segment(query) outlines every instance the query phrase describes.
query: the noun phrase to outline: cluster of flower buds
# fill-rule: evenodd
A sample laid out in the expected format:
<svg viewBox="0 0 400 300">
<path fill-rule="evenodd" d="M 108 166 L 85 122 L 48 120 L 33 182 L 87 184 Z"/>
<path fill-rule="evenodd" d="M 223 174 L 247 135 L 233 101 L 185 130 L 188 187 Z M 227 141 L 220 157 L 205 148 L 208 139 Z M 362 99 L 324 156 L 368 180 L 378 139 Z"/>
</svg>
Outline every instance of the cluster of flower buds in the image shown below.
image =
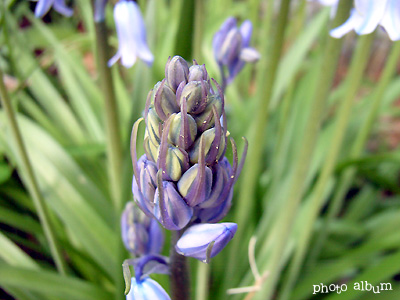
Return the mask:
<svg viewBox="0 0 400 300">
<path fill-rule="evenodd" d="M 146 127 L 144 142 L 145 154 L 137 160 L 136 147 L 138 126 L 142 119 L 138 120 L 133 126 L 131 142 L 131 150 L 134 173 L 132 188 L 134 198 L 138 206 L 147 216 L 157 219 L 163 227 L 169 230 L 180 230 L 193 224 L 204 223 L 215 223 L 223 219 L 230 209 L 234 184 L 243 164 L 245 155 L 239 164 L 235 142 L 230 138 L 233 151 L 233 164 L 231 165 L 224 155 L 227 147 L 227 139 L 226 120 L 224 110 L 224 95 L 218 83 L 214 80 L 215 88 L 213 87 L 204 65 L 199 65 L 195 62 L 190 68 L 183 58 L 175 56 L 166 63 L 165 79 L 155 85 L 148 95 L 144 115 Z M 225 244 L 232 238 L 237 227 L 227 226 L 232 230 L 223 230 L 215 236 L 224 235 L 217 240 L 211 237 L 208 244 L 214 242 L 215 249 L 223 249 L 219 245 Z M 204 256 L 198 255 L 190 255 L 189 251 L 187 255 L 203 260 Z M 178 252 L 185 254 L 184 250 Z M 216 255 L 215 250 L 211 254 Z"/>
</svg>

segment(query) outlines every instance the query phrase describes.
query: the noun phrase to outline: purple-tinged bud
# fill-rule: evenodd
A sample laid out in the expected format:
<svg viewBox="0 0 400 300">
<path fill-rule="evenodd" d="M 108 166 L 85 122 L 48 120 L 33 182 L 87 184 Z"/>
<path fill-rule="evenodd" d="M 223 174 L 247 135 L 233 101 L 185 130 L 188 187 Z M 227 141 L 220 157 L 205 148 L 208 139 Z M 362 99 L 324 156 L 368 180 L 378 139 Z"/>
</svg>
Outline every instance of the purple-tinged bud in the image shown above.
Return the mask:
<svg viewBox="0 0 400 300">
<path fill-rule="evenodd" d="M 209 80 L 207 71 L 204 64 L 202 65 L 198 65 L 197 63 L 195 64 L 189 68 L 189 82 L 192 81 L 203 81 L 201 80 L 207 81 Z"/>
<path fill-rule="evenodd" d="M 250 43 L 252 32 L 252 23 L 248 20 L 244 21 L 239 29 L 237 28 L 235 19 L 231 17 L 225 21 L 218 32 L 214 35 L 213 44 L 213 49 L 215 58 L 220 67 L 224 77 L 223 67 L 225 66 L 229 72 L 229 76 L 227 80 L 227 84 L 231 82 L 245 65 L 245 62 L 256 62 L 260 57 L 259 53 L 254 49 L 250 47 Z"/>
<path fill-rule="evenodd" d="M 183 149 L 172 146 L 166 142 L 169 134 L 171 121 L 174 116 L 170 116 L 164 124 L 161 143 L 159 149 L 159 154 L 157 164 L 158 168 L 163 170 L 162 177 L 163 175 L 163 180 L 167 180 L 178 181 L 182 175 L 189 167 L 189 158 L 187 153 Z"/>
<path fill-rule="evenodd" d="M 174 145 L 186 150 L 192 145 L 195 140 L 197 133 L 197 127 L 196 122 L 191 115 L 187 114 L 186 107 L 186 102 L 182 100 L 181 108 L 181 112 L 172 116 L 171 120 L 171 124 L 169 133 L 168 138 L 169 142 Z"/>
<path fill-rule="evenodd" d="M 193 207 L 205 201 L 209 196 L 211 192 L 212 180 L 212 172 L 209 168 L 205 166 L 204 149 L 204 140 L 205 139 L 201 138 L 200 143 L 200 154 L 199 163 L 194 165 L 187 171 L 186 171 L 178 182 L 177 186 L 180 193 L 188 204 L 189 206 Z"/>
<path fill-rule="evenodd" d="M 199 158 L 199 154 L 200 144 L 201 138 L 204 138 L 205 150 L 206 155 L 205 160 L 207 165 L 211 165 L 215 163 L 225 154 L 226 146 L 226 139 L 225 132 L 221 126 L 220 122 L 216 122 L 214 127 L 203 132 L 200 138 L 198 138 L 189 153 L 190 161 L 193 164 L 198 162 Z M 214 119 L 217 119 L 217 112 L 215 106 L 213 109 Z"/>
<path fill-rule="evenodd" d="M 149 202 L 153 202 L 156 185 L 156 175 L 158 170 L 157 165 L 153 162 L 147 159 L 147 155 L 143 155 L 138 161 L 139 179 L 140 186 L 140 190 L 142 194 Z"/>
<path fill-rule="evenodd" d="M 128 202 L 122 214 L 121 221 L 121 227 L 122 239 L 127 250 L 134 255 L 139 256 L 150 254 L 159 254 L 162 249 L 164 241 L 163 233 L 158 223 L 154 218 L 150 218 L 147 216 L 135 206 L 133 202 Z"/>
<path fill-rule="evenodd" d="M 161 124 L 162 126 L 161 120 L 154 109 L 150 108 L 148 111 L 146 121 L 146 127 L 147 133 L 151 142 L 154 144 L 152 145 L 158 146 L 161 142 Z"/>
<path fill-rule="evenodd" d="M 144 139 L 144 148 L 147 158 L 153 162 L 157 162 L 159 153 L 158 152 L 159 146 L 155 146 L 150 140 L 150 138 L 146 135 Z M 147 134 L 147 132 L 145 133 Z"/>
<path fill-rule="evenodd" d="M 163 81 L 158 83 L 154 88 L 153 93 L 154 97 L 152 97 L 152 103 L 159 118 L 164 121 L 168 118 L 171 114 L 179 112 L 179 107 L 177 103 L 175 94 L 170 87 L 166 85 L 166 80 L 164 79 Z"/>
<path fill-rule="evenodd" d="M 183 89 L 179 99 L 180 103 L 186 99 L 187 105 L 187 109 L 188 113 L 193 114 L 198 114 L 204 111 L 207 104 L 207 96 L 210 91 L 210 84 L 203 80 L 201 81 L 192 81 L 185 85 Z"/>
<path fill-rule="evenodd" d="M 154 214 L 157 219 L 163 227 L 169 230 L 179 230 L 183 228 L 188 224 L 191 219 L 193 215 L 193 209 L 187 205 L 185 201 L 177 191 L 175 184 L 169 181 L 162 181 L 161 168 L 157 175 L 157 179 L 158 184 L 155 196 L 155 201 Z"/>
<path fill-rule="evenodd" d="M 237 224 L 233 223 L 219 223 L 217 224 L 199 224 L 189 227 L 178 241 L 175 248 L 178 253 L 185 256 L 193 257 L 204 262 L 207 262 L 209 258 L 216 256 L 227 244 L 233 237 L 237 229 Z M 215 243 L 212 246 L 211 253 L 208 254 L 211 243 Z"/>
<path fill-rule="evenodd" d="M 175 92 L 180 83 L 183 82 L 186 84 L 188 79 L 189 69 L 187 62 L 181 57 L 179 56 L 174 56 L 172 59 L 167 62 L 165 70 L 165 74 L 166 80 L 170 88 Z"/>
<path fill-rule="evenodd" d="M 233 189 L 230 189 L 230 190 L 229 194 L 225 197 L 223 198 L 221 197 L 222 200 L 220 205 L 216 207 L 212 207 L 201 209 L 196 209 L 194 213 L 194 214 L 196 218 L 196 222 L 205 223 L 216 223 L 221 221 L 228 213 L 232 205 Z"/>
<path fill-rule="evenodd" d="M 205 109 L 201 114 L 195 115 L 194 116 L 195 122 L 196 120 L 197 127 L 200 132 L 202 132 L 215 126 L 215 121 L 212 109 L 215 105 L 219 119 L 222 115 L 224 105 L 223 100 L 218 94 L 209 94 L 207 98 L 207 105 Z"/>
<path fill-rule="evenodd" d="M 65 0 L 39 0 L 35 8 L 35 16 L 36 18 L 40 18 L 44 16 L 50 9 L 53 5 L 54 10 L 55 10 L 59 13 L 67 17 L 71 17 L 73 14 L 73 10 L 65 5 Z"/>
</svg>

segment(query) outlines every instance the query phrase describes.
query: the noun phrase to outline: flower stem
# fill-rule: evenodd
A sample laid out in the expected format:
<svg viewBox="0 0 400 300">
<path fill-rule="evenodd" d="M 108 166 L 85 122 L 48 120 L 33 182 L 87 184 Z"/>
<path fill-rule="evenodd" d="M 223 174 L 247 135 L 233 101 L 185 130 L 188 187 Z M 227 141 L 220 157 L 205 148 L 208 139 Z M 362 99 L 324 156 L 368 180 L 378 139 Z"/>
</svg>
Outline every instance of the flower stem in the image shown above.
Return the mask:
<svg viewBox="0 0 400 300">
<path fill-rule="evenodd" d="M 171 276 L 170 274 L 171 290 L 171 299 L 176 300 L 190 300 L 190 281 L 187 262 L 187 258 L 184 256 L 177 253 L 175 249 L 176 242 L 177 242 L 184 230 L 180 231 L 173 231 L 171 234 L 170 260 L 170 268 Z"/>
<path fill-rule="evenodd" d="M 109 56 L 109 47 L 107 41 L 107 29 L 104 19 L 95 23 L 97 58 L 98 69 L 100 80 L 104 95 L 106 124 L 108 168 L 109 175 L 111 199 L 114 205 L 115 219 L 119 220 L 122 209 L 122 190 L 121 186 L 122 180 L 122 156 L 121 139 L 117 105 L 112 78 L 111 71 L 107 64 Z M 115 279 L 116 293 L 115 298 L 120 300 L 124 289 L 124 284 L 120 265 L 117 263 L 116 268 Z M 116 246 L 116 257 L 117 261 L 123 261 L 123 250 L 121 241 L 119 239 Z M 118 220 L 115 223 L 115 232 L 120 235 L 120 226 Z"/>
<path fill-rule="evenodd" d="M 210 268 L 209 264 L 204 263 L 199 261 L 197 264 L 197 272 L 196 293 L 196 300 L 207 300 L 208 296 L 209 286 L 209 282 Z"/>
<path fill-rule="evenodd" d="M 47 241 L 50 246 L 51 253 L 57 268 L 58 272 L 64 275 L 66 274 L 66 264 L 60 248 L 56 238 L 56 236 L 50 222 L 49 214 L 43 196 L 40 191 L 39 186 L 26 150 L 21 133 L 19 129 L 12 105 L 3 80 L 4 76 L 0 67 L 0 90 L 1 102 L 6 114 L 12 134 L 15 140 L 18 153 L 21 164 L 20 166 L 26 175 L 25 180 L 26 180 L 27 188 L 33 200 L 39 219 L 44 231 Z"/>
</svg>

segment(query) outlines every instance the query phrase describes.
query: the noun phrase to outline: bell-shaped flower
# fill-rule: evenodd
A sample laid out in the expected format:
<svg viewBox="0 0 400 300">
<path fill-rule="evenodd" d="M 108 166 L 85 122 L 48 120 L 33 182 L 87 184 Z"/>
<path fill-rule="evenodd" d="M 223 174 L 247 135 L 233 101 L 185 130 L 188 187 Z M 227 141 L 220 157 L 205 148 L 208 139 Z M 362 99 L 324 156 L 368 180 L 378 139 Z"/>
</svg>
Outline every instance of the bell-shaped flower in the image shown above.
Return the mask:
<svg viewBox="0 0 400 300">
<path fill-rule="evenodd" d="M 74 11 L 65 4 L 65 0 L 39 0 L 35 8 L 35 15 L 38 19 L 39 18 L 43 17 L 50 9 L 52 7 L 59 13 L 63 15 L 68 17 L 72 16 L 73 12 Z"/>
<path fill-rule="evenodd" d="M 161 252 L 164 241 L 163 233 L 157 221 L 153 218 L 146 216 L 140 209 L 135 206 L 133 202 L 128 202 L 122 214 L 121 221 L 121 227 L 122 239 L 127 250 L 137 256 L 141 256 L 149 254 L 157 254 Z"/>
<path fill-rule="evenodd" d="M 127 286 L 126 294 L 127 292 L 126 300 L 151 300 L 155 299 L 160 300 L 170 300 L 169 296 L 161 286 L 155 281 L 148 277 L 151 273 L 164 274 L 169 274 L 168 258 L 157 255 L 146 255 L 134 260 L 126 260 L 123 264 L 124 277 L 126 284 L 129 285 L 129 278 L 130 280 L 130 288 Z M 131 276 L 129 269 L 129 265 L 133 265 L 135 272 L 135 277 L 130 278 Z"/>
<path fill-rule="evenodd" d="M 232 17 L 230 17 L 223 23 L 218 32 L 214 35 L 213 42 L 213 49 L 215 58 L 223 73 L 222 67 L 227 67 L 229 72 L 229 76 L 226 83 L 229 84 L 243 68 L 246 62 L 254 63 L 261 57 L 255 49 L 250 47 L 250 43 L 252 32 L 252 25 L 251 21 L 247 20 L 243 22 L 239 29 L 237 28 L 236 19 Z"/>
<path fill-rule="evenodd" d="M 216 256 L 228 243 L 233 237 L 237 229 L 237 224 L 233 223 L 220 223 L 216 224 L 199 224 L 189 227 L 183 234 L 176 244 L 175 248 L 178 253 L 182 255 L 196 258 L 204 262 L 208 262 L 209 258 Z"/>
<path fill-rule="evenodd" d="M 147 45 L 146 38 L 146 32 L 144 22 L 139 7 L 135 1 L 121 0 L 117 2 L 114 8 L 114 16 L 119 44 L 118 50 L 114 57 L 111 58 L 108 63 L 109 66 L 113 65 L 120 58 L 122 65 L 128 68 L 133 66 L 138 57 L 150 66 L 152 64 L 154 59 L 152 54 Z"/>
<path fill-rule="evenodd" d="M 400 39 L 400 1 L 396 0 L 354 0 L 355 5 L 348 20 L 340 26 L 330 31 L 330 35 L 335 38 L 340 38 L 344 35 L 354 29 L 357 34 L 362 35 L 368 34 L 374 31 L 379 24 L 385 29 L 391 40 L 395 41 Z"/>
</svg>

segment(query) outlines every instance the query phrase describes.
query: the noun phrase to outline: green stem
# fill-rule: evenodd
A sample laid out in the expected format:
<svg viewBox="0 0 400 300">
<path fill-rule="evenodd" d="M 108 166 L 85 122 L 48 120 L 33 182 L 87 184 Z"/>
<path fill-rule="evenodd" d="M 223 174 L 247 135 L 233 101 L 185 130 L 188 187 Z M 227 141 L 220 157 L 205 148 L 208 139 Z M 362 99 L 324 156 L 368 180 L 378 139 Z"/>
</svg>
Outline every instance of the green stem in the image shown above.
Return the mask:
<svg viewBox="0 0 400 300">
<path fill-rule="evenodd" d="M 203 39 L 203 32 L 205 17 L 205 5 L 204 0 L 198 0 L 196 1 L 195 2 L 194 26 L 193 45 L 192 54 L 194 59 L 196 59 L 200 65 L 203 61 L 201 48 Z"/>
<path fill-rule="evenodd" d="M 289 270 L 289 276 L 282 288 L 281 300 L 285 300 L 289 298 L 291 290 L 296 280 L 302 263 L 307 250 L 309 241 L 313 230 L 313 225 L 324 202 L 324 194 L 335 167 L 336 163 L 342 144 L 350 118 L 355 97 L 363 76 L 363 73 L 367 64 L 370 52 L 370 48 L 374 35 L 369 35 L 360 38 L 360 41 L 354 54 L 348 77 L 346 79 L 348 85 L 341 105 L 339 110 L 334 132 L 330 147 L 321 172 L 310 200 L 306 218 L 302 225 L 295 254 Z"/>
<path fill-rule="evenodd" d="M 105 102 L 106 131 L 107 137 L 106 141 L 107 147 L 108 167 L 111 198 L 113 202 L 115 211 L 115 219 L 119 220 L 121 214 L 123 201 L 122 196 L 122 152 L 117 103 L 114 90 L 111 71 L 107 64 L 110 50 L 107 41 L 107 28 L 104 20 L 99 22 L 95 22 L 96 41 L 98 69 Z M 124 288 L 124 283 L 120 264 L 116 264 L 115 273 L 116 299 L 121 299 Z M 118 240 L 116 248 L 116 255 L 117 261 L 123 261 L 123 250 L 121 241 Z M 120 228 L 119 221 L 115 221 L 115 230 L 116 234 L 120 234 Z"/>
<path fill-rule="evenodd" d="M 112 80 L 111 71 L 107 64 L 109 56 L 109 47 L 107 41 L 107 29 L 104 21 L 102 22 L 95 23 L 98 61 L 98 68 L 100 79 L 100 83 L 103 90 L 105 105 L 106 122 L 107 142 L 107 152 L 109 167 L 109 177 L 111 189 L 111 198 L 113 201 L 116 212 L 119 213 L 122 208 L 122 204 L 120 184 L 121 184 L 122 155 L 120 131 L 119 124 L 117 104 Z"/>
<path fill-rule="evenodd" d="M 236 205 L 234 218 L 239 224 L 235 239 L 231 241 L 228 269 L 226 274 L 230 275 L 234 273 L 234 269 L 238 266 L 232 262 L 238 263 L 237 256 L 243 243 L 243 238 L 245 230 L 245 226 L 253 214 L 255 201 L 254 200 L 255 189 L 258 182 L 261 165 L 262 150 L 264 145 L 263 141 L 268 119 L 268 112 L 269 104 L 276 76 L 278 65 L 281 55 L 283 46 L 285 29 L 286 27 L 290 5 L 290 0 L 282 0 L 280 10 L 277 22 L 272 51 L 268 54 L 267 48 L 261 61 L 259 62 L 261 70 L 258 75 L 257 88 L 257 102 L 255 116 L 249 135 L 249 145 L 247 159 L 241 178 L 238 201 Z M 234 284 L 237 282 L 226 282 L 226 284 Z"/>
<path fill-rule="evenodd" d="M 190 281 L 188 268 L 187 261 L 186 257 L 177 253 L 175 249 L 176 243 L 183 232 L 183 229 L 182 232 L 177 231 L 173 231 L 171 234 L 170 262 L 170 269 L 171 297 L 172 300 L 190 300 Z"/>
<path fill-rule="evenodd" d="M 356 158 L 360 156 L 364 148 L 374 123 L 377 117 L 382 99 L 388 85 L 395 72 L 398 60 L 400 57 L 400 41 L 394 44 L 381 78 L 374 92 L 370 98 L 371 102 L 367 117 L 356 139 L 350 152 L 350 158 Z M 348 168 L 340 177 L 338 183 L 338 187 L 329 206 L 327 214 L 323 222 L 322 228 L 316 239 L 316 244 L 313 248 L 307 265 L 312 266 L 317 258 L 328 235 L 330 226 L 333 219 L 338 213 L 342 206 L 345 195 L 353 181 L 354 176 L 356 172 L 356 168 Z"/>
<path fill-rule="evenodd" d="M 26 181 L 28 190 L 33 200 L 36 209 L 48 243 L 55 263 L 57 268 L 58 272 L 64 275 L 66 274 L 66 264 L 61 252 L 59 245 L 56 240 L 56 236 L 52 227 L 44 198 L 40 191 L 38 183 L 36 178 L 23 141 L 11 103 L 10 99 L 3 80 L 4 76 L 0 67 L 0 90 L 1 102 L 5 110 L 11 131 L 16 143 L 17 149 L 21 164 L 20 166 L 26 175 L 25 179 Z"/>
<path fill-rule="evenodd" d="M 209 284 L 210 268 L 209 264 L 204 263 L 199 261 L 197 264 L 197 271 L 196 292 L 196 300 L 208 300 Z"/>
</svg>

